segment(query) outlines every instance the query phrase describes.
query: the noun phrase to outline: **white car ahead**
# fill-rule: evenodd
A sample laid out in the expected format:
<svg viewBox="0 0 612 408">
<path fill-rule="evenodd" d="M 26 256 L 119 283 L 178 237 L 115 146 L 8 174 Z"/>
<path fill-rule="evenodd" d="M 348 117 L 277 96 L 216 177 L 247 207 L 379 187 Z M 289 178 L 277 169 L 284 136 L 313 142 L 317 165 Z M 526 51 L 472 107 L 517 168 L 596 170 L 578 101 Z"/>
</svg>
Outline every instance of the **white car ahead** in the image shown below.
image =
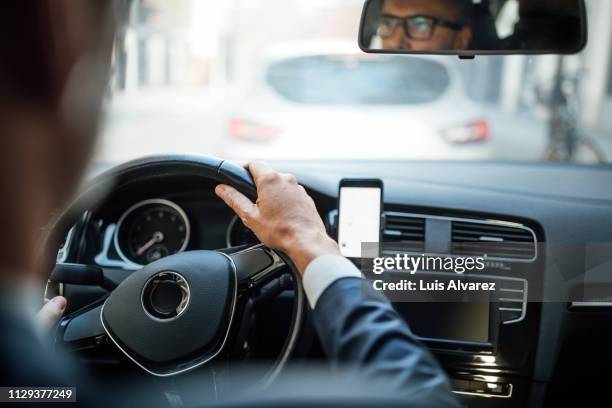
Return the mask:
<svg viewBox="0 0 612 408">
<path fill-rule="evenodd" d="M 226 156 L 274 159 L 332 159 L 336 158 L 357 159 L 487 159 L 492 157 L 492 148 L 490 127 L 481 107 L 466 96 L 460 74 L 455 66 L 445 58 L 392 55 L 367 55 L 350 45 L 326 43 L 325 47 L 298 45 L 278 47 L 268 54 L 265 64 L 248 91 L 240 97 L 240 102 L 231 108 L 227 123 L 228 137 Z"/>
</svg>

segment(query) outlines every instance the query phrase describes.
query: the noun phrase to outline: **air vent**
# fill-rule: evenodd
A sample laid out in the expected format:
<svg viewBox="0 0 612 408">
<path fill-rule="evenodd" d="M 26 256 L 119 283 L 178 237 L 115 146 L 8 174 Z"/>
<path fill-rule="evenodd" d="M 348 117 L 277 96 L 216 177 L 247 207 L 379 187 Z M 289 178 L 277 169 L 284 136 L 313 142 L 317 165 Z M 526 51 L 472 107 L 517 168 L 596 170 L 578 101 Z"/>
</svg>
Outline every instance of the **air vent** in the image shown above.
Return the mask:
<svg viewBox="0 0 612 408">
<path fill-rule="evenodd" d="M 500 281 L 498 286 L 496 296 L 497 294 L 496 302 L 501 320 L 505 324 L 510 324 L 519 322 L 523 320 L 526 314 L 527 302 L 527 281 L 521 280 L 515 280 L 505 279 Z"/>
<path fill-rule="evenodd" d="M 458 221 L 452 221 L 452 239 L 451 252 L 456 255 L 477 256 L 482 256 L 486 255 L 489 259 L 519 260 L 528 261 L 535 260 L 536 256 L 536 248 L 535 237 L 532 231 L 524 227 L 506 225 L 494 223 L 482 223 Z"/>
<path fill-rule="evenodd" d="M 385 228 L 383 236 L 383 255 L 387 256 L 399 253 L 422 253 L 424 250 L 425 234 L 425 219 L 421 218 L 404 215 L 400 213 L 393 213 L 387 212 Z"/>
</svg>

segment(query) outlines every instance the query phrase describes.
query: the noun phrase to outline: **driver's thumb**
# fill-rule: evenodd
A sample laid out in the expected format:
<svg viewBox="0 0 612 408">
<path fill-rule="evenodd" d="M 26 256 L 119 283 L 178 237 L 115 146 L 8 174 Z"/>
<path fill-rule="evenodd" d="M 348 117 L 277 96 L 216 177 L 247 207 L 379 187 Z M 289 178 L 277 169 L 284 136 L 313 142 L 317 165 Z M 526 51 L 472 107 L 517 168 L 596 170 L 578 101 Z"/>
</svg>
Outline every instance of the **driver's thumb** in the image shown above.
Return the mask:
<svg viewBox="0 0 612 408">
<path fill-rule="evenodd" d="M 67 304 L 67 300 L 61 296 L 57 296 L 47 302 L 36 315 L 37 324 L 38 324 L 40 328 L 44 330 L 49 329 L 60 319 L 66 308 Z"/>
</svg>

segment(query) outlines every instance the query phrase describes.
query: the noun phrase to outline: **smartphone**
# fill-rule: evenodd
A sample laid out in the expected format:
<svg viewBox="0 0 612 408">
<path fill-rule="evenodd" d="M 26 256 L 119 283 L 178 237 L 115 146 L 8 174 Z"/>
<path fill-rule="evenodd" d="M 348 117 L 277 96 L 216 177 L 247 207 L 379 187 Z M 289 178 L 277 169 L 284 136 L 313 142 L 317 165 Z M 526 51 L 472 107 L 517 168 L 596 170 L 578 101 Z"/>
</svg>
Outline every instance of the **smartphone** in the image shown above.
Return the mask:
<svg viewBox="0 0 612 408">
<path fill-rule="evenodd" d="M 378 179 L 342 179 L 339 187 L 338 242 L 342 255 L 348 258 L 374 258 L 380 256 L 380 245 L 382 230 L 383 198 L 383 181 Z M 362 243 L 368 243 L 366 251 L 362 251 Z"/>
</svg>

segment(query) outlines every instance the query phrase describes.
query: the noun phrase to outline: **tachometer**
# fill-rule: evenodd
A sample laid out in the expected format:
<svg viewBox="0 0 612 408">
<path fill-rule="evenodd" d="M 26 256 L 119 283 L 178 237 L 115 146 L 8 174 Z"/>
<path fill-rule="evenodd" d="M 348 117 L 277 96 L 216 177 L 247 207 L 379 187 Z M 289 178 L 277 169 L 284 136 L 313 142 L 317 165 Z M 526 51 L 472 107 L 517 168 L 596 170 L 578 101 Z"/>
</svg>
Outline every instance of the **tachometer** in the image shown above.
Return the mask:
<svg viewBox="0 0 612 408">
<path fill-rule="evenodd" d="M 254 245 L 260 242 L 251 230 L 247 228 L 237 216 L 234 217 L 229 224 L 226 233 L 226 243 L 227 247 L 231 247 L 245 245 Z"/>
<path fill-rule="evenodd" d="M 177 205 L 170 201 L 162 199 L 153 199 L 140 202 L 129 208 L 119 219 L 115 236 L 115 244 L 118 254 L 123 260 L 140 265 L 144 265 L 170 255 L 184 251 L 188 244 L 190 235 L 190 224 L 185 212 Z"/>
</svg>

